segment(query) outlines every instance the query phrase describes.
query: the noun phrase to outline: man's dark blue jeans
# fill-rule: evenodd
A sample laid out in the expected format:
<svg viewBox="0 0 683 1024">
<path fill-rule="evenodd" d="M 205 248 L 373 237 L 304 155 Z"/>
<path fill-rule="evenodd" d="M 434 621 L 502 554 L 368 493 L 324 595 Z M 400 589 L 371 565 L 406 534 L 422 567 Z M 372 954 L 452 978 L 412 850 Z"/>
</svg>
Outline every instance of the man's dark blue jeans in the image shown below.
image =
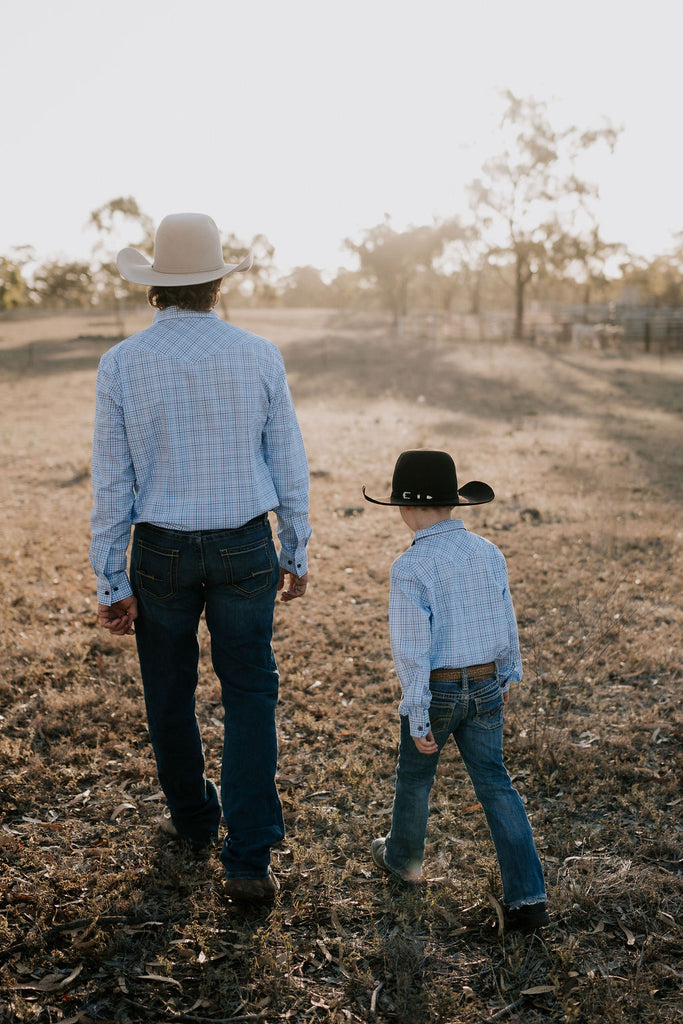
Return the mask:
<svg viewBox="0 0 683 1024">
<path fill-rule="evenodd" d="M 227 831 L 221 855 L 227 877 L 258 878 L 267 875 L 271 846 L 284 838 L 282 810 L 275 783 L 277 744 L 275 717 L 279 678 L 271 645 L 274 607 L 279 571 L 269 520 L 265 514 L 235 530 L 187 532 L 173 531 L 146 524 L 135 526 L 130 576 L 140 610 L 135 626 L 149 730 L 161 783 L 177 833 L 198 845 L 216 838 L 222 813 L 214 784 L 206 778 L 203 749 L 195 711 L 195 693 L 198 681 L 198 623 L 204 610 L 210 635 L 212 663 L 221 685 L 225 724 L 221 777 L 221 803 Z"/>
</svg>

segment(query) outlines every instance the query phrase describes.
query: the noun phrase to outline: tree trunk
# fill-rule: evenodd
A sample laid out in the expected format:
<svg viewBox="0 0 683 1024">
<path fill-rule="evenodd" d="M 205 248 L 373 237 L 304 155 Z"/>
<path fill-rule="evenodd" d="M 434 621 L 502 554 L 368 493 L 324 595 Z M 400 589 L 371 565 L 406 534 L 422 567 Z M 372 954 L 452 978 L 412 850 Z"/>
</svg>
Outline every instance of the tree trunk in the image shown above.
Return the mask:
<svg viewBox="0 0 683 1024">
<path fill-rule="evenodd" d="M 524 290 L 529 278 L 524 272 L 524 261 L 521 255 L 516 255 L 515 272 L 515 305 L 514 338 L 522 341 L 523 337 L 524 307 Z"/>
<path fill-rule="evenodd" d="M 476 271 L 473 275 L 472 279 L 472 283 L 470 291 L 470 314 L 478 316 L 481 311 L 481 275 L 480 271 Z"/>
</svg>

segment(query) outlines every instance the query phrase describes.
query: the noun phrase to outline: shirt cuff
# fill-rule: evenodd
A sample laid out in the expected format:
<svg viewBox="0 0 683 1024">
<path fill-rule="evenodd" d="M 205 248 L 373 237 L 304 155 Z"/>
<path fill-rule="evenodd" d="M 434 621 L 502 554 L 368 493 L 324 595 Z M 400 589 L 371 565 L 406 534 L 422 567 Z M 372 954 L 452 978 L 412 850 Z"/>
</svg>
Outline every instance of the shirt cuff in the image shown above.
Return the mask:
<svg viewBox="0 0 683 1024">
<path fill-rule="evenodd" d="M 498 675 L 501 685 L 501 689 L 508 690 L 510 681 L 521 682 L 523 674 L 521 662 L 496 662 Z"/>
<path fill-rule="evenodd" d="M 134 594 L 127 575 L 125 572 L 115 574 L 111 579 L 104 577 L 97 577 L 97 596 L 99 604 L 109 606 Z"/>
<path fill-rule="evenodd" d="M 299 577 L 301 577 L 307 573 L 307 558 L 306 549 L 305 548 L 294 553 L 281 549 L 279 555 L 279 564 L 282 569 Z"/>
<path fill-rule="evenodd" d="M 417 709 L 408 712 L 410 735 L 417 738 L 423 738 L 428 734 L 431 728 L 428 711 L 424 709 Z"/>
</svg>

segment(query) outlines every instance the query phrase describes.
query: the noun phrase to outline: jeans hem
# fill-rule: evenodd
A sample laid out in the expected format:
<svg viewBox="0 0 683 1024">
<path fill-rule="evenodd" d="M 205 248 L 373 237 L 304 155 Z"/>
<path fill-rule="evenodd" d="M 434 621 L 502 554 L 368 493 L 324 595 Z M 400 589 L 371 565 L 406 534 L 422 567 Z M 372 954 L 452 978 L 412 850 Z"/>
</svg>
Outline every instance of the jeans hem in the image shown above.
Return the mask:
<svg viewBox="0 0 683 1024">
<path fill-rule="evenodd" d="M 541 896 L 535 897 L 530 897 L 515 901 L 509 904 L 505 903 L 505 907 L 509 910 L 517 910 L 523 907 L 530 906 L 535 906 L 540 904 L 544 904 L 547 902 L 547 898 L 545 894 Z"/>
</svg>

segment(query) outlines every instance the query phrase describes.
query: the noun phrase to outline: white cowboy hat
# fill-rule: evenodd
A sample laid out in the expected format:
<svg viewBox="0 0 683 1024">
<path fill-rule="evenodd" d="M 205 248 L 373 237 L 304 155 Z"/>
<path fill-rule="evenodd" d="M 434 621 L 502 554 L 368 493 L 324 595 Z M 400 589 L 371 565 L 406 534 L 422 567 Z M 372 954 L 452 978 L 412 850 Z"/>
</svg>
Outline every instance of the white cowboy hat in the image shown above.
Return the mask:
<svg viewBox="0 0 683 1024">
<path fill-rule="evenodd" d="M 178 286 L 199 284 L 219 279 L 233 273 L 250 270 L 254 256 L 250 253 L 238 264 L 228 264 L 224 262 L 219 231 L 214 221 L 208 215 L 193 213 L 172 214 L 162 219 L 156 232 L 153 264 L 135 248 L 127 247 L 119 252 L 116 262 L 121 276 L 127 281 L 144 285 Z"/>
</svg>

